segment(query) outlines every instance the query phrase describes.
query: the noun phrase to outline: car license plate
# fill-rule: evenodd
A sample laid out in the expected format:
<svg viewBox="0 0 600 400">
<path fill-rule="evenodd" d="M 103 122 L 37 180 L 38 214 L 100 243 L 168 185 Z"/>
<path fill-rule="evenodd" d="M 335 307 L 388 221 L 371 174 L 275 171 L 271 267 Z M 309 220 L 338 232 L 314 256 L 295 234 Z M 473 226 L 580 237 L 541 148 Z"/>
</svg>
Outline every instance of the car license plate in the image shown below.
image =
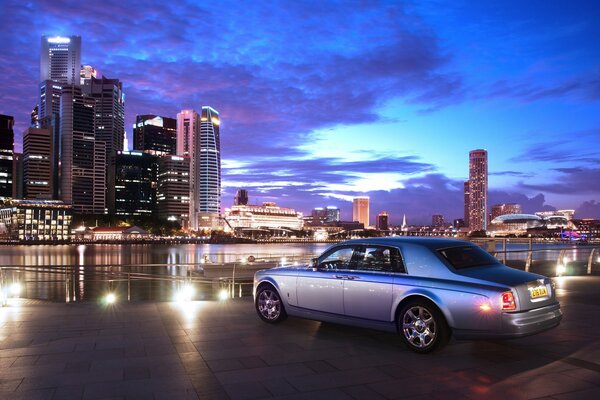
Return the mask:
<svg viewBox="0 0 600 400">
<path fill-rule="evenodd" d="M 530 296 L 533 299 L 541 297 L 544 297 L 548 295 L 548 291 L 546 287 L 544 286 L 537 286 L 539 287 L 535 287 L 529 288 Z"/>
</svg>

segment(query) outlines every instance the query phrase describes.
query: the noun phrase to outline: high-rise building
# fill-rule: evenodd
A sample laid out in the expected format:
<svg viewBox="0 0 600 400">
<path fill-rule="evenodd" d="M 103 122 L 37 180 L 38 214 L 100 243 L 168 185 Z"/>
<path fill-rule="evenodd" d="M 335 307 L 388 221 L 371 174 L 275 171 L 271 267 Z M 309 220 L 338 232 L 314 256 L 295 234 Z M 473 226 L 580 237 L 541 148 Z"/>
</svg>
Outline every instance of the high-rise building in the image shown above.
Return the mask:
<svg viewBox="0 0 600 400">
<path fill-rule="evenodd" d="M 469 200 L 469 181 L 464 181 L 464 212 L 463 221 L 464 227 L 469 227 L 469 209 L 470 205 Z"/>
<path fill-rule="evenodd" d="M 23 199 L 23 154 L 14 152 L 13 157 L 13 190 L 12 199 Z"/>
<path fill-rule="evenodd" d="M 104 141 L 95 140 L 95 100 L 82 94 L 81 89 L 77 86 L 65 86 L 61 94 L 60 123 L 61 154 L 60 197 L 66 204 L 72 204 L 74 214 L 104 214 L 106 210 L 106 150 Z"/>
<path fill-rule="evenodd" d="M 521 205 L 516 203 L 505 203 L 503 204 L 497 204 L 491 206 L 491 217 L 490 221 L 497 217 L 501 215 L 512 214 L 521 214 Z"/>
<path fill-rule="evenodd" d="M 488 208 L 487 204 L 488 190 L 488 168 L 487 151 L 482 149 L 478 149 L 469 152 L 469 226 L 471 231 L 487 230 Z"/>
<path fill-rule="evenodd" d="M 133 130 L 134 150 L 142 151 L 150 154 L 159 156 L 164 155 L 173 155 L 177 154 L 177 120 L 172 118 L 165 117 L 154 115 L 137 115 Z"/>
<path fill-rule="evenodd" d="M 157 157 L 140 151 L 119 151 L 116 157 L 116 174 L 115 178 L 116 214 L 119 215 L 132 216 L 151 215 L 155 209 L 156 205 L 157 167 Z"/>
<path fill-rule="evenodd" d="M 13 193 L 13 169 L 14 147 L 14 120 L 13 116 L 4 115 L 0 115 L 0 200 L 5 200 L 12 197 Z"/>
<path fill-rule="evenodd" d="M 57 182 L 55 182 L 54 166 L 52 163 L 52 157 L 54 150 L 53 132 L 51 128 L 29 128 L 24 132 L 23 139 L 23 197 L 26 199 L 34 199 L 53 200 L 55 191 L 54 187 Z"/>
<path fill-rule="evenodd" d="M 38 114 L 38 120 L 52 115 L 53 113 L 59 115 L 60 111 L 60 98 L 63 86 L 63 85 L 50 80 L 46 80 L 39 83 L 40 95 L 40 100 Z"/>
<path fill-rule="evenodd" d="M 216 110 L 209 106 L 203 106 L 200 121 L 200 128 L 197 140 L 196 148 L 200 151 L 196 166 L 195 175 L 197 195 L 196 198 L 196 213 L 197 228 L 200 229 L 206 228 L 211 229 L 218 228 L 221 224 L 221 168 L 220 145 L 220 119 L 219 114 Z"/>
<path fill-rule="evenodd" d="M 443 215 L 439 214 L 436 214 L 432 215 L 432 227 L 435 228 L 444 228 L 444 219 Z"/>
<path fill-rule="evenodd" d="M 249 200 L 248 190 L 244 189 L 238 189 L 235 196 L 233 205 L 247 205 Z"/>
<path fill-rule="evenodd" d="M 353 202 L 353 221 L 359 222 L 363 224 L 366 229 L 370 226 L 369 211 L 369 196 L 357 196 L 359 197 L 354 197 Z"/>
<path fill-rule="evenodd" d="M 157 197 L 157 213 L 159 218 L 166 220 L 179 222 L 184 229 L 188 226 L 189 214 L 188 216 L 189 208 L 190 162 L 189 157 L 167 155 L 158 157 Z"/>
<path fill-rule="evenodd" d="M 460 229 L 461 228 L 466 227 L 466 225 L 464 221 L 464 219 L 460 218 L 462 219 L 454 219 L 453 223 L 453 227 L 456 229 Z"/>
<path fill-rule="evenodd" d="M 189 218 L 189 229 L 193 230 L 197 230 L 196 206 L 197 191 L 196 184 L 196 166 L 199 156 L 196 148 L 197 144 L 196 140 L 198 135 L 200 122 L 200 115 L 194 110 L 186 109 L 177 114 L 176 154 L 181 157 L 187 157 L 189 160 L 189 174 L 188 178 L 189 184 L 188 204 L 189 208 L 187 214 Z"/>
<path fill-rule="evenodd" d="M 105 144 L 107 165 L 106 168 L 106 204 L 109 214 L 115 214 L 115 168 L 116 152 L 123 150 L 123 140 L 125 109 L 125 96 L 122 89 L 122 83 L 117 79 L 111 79 L 104 77 L 99 79 L 93 77 L 85 79 L 82 88 L 83 93 L 92 98 L 96 101 L 95 114 L 95 138 L 96 142 L 101 142 Z"/>
<path fill-rule="evenodd" d="M 383 211 L 378 214 L 377 219 L 377 230 L 385 231 L 389 230 L 389 216 L 387 212 Z"/>
<path fill-rule="evenodd" d="M 318 207 L 313 209 L 311 214 L 311 218 L 312 224 L 316 226 L 328 224 L 338 222 L 340 221 L 340 211 L 338 207 L 332 206 L 327 206 L 326 208 Z"/>
<path fill-rule="evenodd" d="M 51 37 L 47 36 L 42 36 L 41 41 L 40 72 L 40 76 L 39 83 L 48 80 L 67 85 L 80 85 L 81 58 L 81 36 L 75 36 L 64 37 L 58 36 Z"/>
<path fill-rule="evenodd" d="M 60 95 L 59 98 L 59 112 L 54 113 L 39 120 L 39 128 L 50 130 L 52 138 L 52 149 L 50 163 L 50 170 L 53 176 L 52 179 L 53 183 L 53 190 L 52 199 L 57 200 L 59 199 L 59 190 L 60 186 L 59 175 L 59 170 L 60 148 L 61 144 L 60 139 Z"/>
</svg>

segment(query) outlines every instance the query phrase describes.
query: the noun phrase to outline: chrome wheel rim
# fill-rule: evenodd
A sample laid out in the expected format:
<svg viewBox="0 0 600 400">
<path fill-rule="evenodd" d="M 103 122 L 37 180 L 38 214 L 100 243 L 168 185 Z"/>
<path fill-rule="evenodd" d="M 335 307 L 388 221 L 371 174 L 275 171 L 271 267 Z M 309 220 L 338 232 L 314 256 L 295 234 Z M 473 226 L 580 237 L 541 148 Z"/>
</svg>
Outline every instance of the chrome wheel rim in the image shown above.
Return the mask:
<svg viewBox="0 0 600 400">
<path fill-rule="evenodd" d="M 267 320 L 276 320 L 280 316 L 281 312 L 281 304 L 280 300 L 278 296 L 274 291 L 267 289 L 260 292 L 257 303 L 259 313 Z"/>
<path fill-rule="evenodd" d="M 424 348 L 432 344 L 435 339 L 437 332 L 435 319 L 429 310 L 421 306 L 413 306 L 404 313 L 402 320 L 402 327 L 403 333 L 410 345 L 419 348 Z"/>
</svg>

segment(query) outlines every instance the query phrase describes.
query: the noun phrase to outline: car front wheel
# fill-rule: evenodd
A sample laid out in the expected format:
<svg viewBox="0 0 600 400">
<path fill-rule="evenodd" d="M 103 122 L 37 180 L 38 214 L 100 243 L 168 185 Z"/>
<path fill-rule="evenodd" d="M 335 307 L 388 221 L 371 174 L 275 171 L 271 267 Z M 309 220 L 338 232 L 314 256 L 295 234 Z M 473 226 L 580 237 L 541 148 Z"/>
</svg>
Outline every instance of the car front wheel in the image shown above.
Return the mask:
<svg viewBox="0 0 600 400">
<path fill-rule="evenodd" d="M 255 305 L 257 313 L 262 320 L 269 323 L 277 323 L 283 321 L 287 316 L 280 297 L 277 291 L 271 285 L 265 285 L 258 289 Z"/>
<path fill-rule="evenodd" d="M 447 342 L 449 338 L 449 330 L 444 317 L 437 307 L 429 302 L 421 300 L 413 300 L 404 305 L 400 311 L 397 322 L 399 332 L 404 342 L 408 348 L 418 353 L 429 353 L 444 346 Z"/>
</svg>

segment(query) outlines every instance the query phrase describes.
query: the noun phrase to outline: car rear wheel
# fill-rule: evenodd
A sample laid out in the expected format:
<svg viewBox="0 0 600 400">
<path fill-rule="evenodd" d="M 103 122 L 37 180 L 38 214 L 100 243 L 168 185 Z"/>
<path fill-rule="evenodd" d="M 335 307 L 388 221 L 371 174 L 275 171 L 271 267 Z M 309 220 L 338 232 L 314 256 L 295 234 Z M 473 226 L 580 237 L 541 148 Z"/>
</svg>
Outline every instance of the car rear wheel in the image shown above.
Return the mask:
<svg viewBox="0 0 600 400">
<path fill-rule="evenodd" d="M 282 303 L 281 298 L 276 290 L 271 285 L 264 285 L 259 288 L 256 296 L 255 307 L 260 318 L 267 323 L 277 323 L 283 321 L 287 316 L 285 309 Z"/>
<path fill-rule="evenodd" d="M 409 349 L 419 353 L 429 353 L 444 346 L 448 342 L 449 336 L 449 330 L 444 317 L 438 308 L 430 302 L 423 300 L 412 300 L 403 306 L 398 315 L 397 323 L 399 332 L 404 342 Z"/>
</svg>

